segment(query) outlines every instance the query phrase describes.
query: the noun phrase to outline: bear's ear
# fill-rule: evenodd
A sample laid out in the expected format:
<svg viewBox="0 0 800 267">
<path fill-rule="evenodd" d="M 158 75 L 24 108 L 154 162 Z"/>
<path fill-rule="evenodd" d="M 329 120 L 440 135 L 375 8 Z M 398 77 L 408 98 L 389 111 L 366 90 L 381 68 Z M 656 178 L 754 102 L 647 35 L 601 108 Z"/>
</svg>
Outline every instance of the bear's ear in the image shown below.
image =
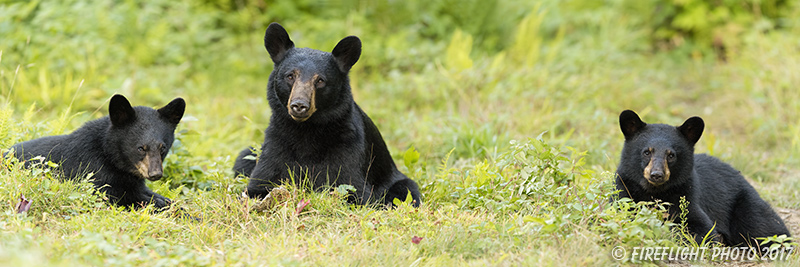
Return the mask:
<svg viewBox="0 0 800 267">
<path fill-rule="evenodd" d="M 621 130 L 626 140 L 630 140 L 632 138 L 646 126 L 647 124 L 643 122 L 635 112 L 630 110 L 625 110 L 620 114 L 619 121 Z"/>
<path fill-rule="evenodd" d="M 122 126 L 127 124 L 135 120 L 136 116 L 135 111 L 132 107 L 128 100 L 122 95 L 116 94 L 111 98 L 109 106 L 109 116 L 113 126 Z"/>
<path fill-rule="evenodd" d="M 180 98 L 176 98 L 165 106 L 157 110 L 158 112 L 164 119 L 173 124 L 178 124 L 183 116 L 185 109 L 185 103 L 184 99 Z"/>
<path fill-rule="evenodd" d="M 695 116 L 688 119 L 680 126 L 678 128 L 681 134 L 693 145 L 699 140 L 701 136 L 704 129 L 704 121 L 699 117 Z"/>
<path fill-rule="evenodd" d="M 273 62 L 278 65 L 285 57 L 289 49 L 293 48 L 294 46 L 293 42 L 290 39 L 288 34 L 284 28 L 280 24 L 273 22 L 268 27 L 265 34 L 264 39 L 264 44 L 266 49 L 269 53 Z"/>
<path fill-rule="evenodd" d="M 333 55 L 338 67 L 342 72 L 347 73 L 351 68 L 358 60 L 360 56 L 361 52 L 361 42 L 359 38 L 355 36 L 348 36 L 341 40 L 335 47 L 331 52 Z"/>
</svg>

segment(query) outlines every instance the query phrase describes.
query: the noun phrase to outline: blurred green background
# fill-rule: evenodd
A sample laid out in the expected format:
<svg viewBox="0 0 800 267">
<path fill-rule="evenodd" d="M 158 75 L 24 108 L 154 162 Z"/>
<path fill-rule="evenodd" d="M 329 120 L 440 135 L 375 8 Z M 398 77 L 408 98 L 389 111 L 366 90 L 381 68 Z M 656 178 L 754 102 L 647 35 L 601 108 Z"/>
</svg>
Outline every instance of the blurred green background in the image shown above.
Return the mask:
<svg viewBox="0 0 800 267">
<path fill-rule="evenodd" d="M 267 24 L 279 21 L 288 31 L 296 46 L 329 51 L 345 36 L 356 35 L 363 41 L 363 54 L 350 73 L 355 99 L 379 128 L 401 170 L 423 185 L 423 192 L 435 207 L 459 199 L 461 186 L 446 193 L 436 168 L 443 160 L 468 176 L 475 163 L 494 160 L 513 150 L 508 142 L 539 136 L 551 145 L 585 153 L 583 168 L 592 172 L 576 184 L 599 182 L 610 186 L 623 141 L 617 121 L 621 110 L 634 109 L 647 122 L 677 125 L 692 116 L 703 116 L 707 127 L 696 149 L 721 158 L 741 170 L 771 204 L 784 208 L 800 208 L 800 59 L 800 2 L 784 0 L 605 0 L 482 1 L 478 0 L 372 1 L 155 0 L 147 1 L 99 0 L 26 1 L 0 0 L 0 148 L 41 136 L 68 133 L 86 121 L 106 115 L 108 100 L 115 93 L 126 95 L 134 105 L 161 106 L 177 96 L 187 99 L 187 113 L 179 127 L 178 141 L 167 161 L 168 177 L 157 186 L 182 190 L 176 194 L 189 199 L 196 190 L 207 191 L 229 186 L 230 193 L 242 189 L 246 181 L 230 177 L 234 155 L 245 146 L 260 144 L 270 113 L 265 97 L 266 80 L 273 66 L 262 42 Z M 419 151 L 419 159 L 403 160 L 414 150 Z M 17 197 L 8 192 L 8 202 Z"/>
<path fill-rule="evenodd" d="M 0 10 L 0 97 L 17 119 L 30 109 L 30 123 L 61 116 L 59 127 L 33 127 L 28 125 L 0 140 L 5 147 L 27 137 L 68 132 L 85 121 L 105 115 L 107 101 L 113 93 L 125 94 L 137 105 L 159 106 L 178 96 L 186 98 L 189 106 L 182 128 L 192 132 L 183 138 L 192 155 L 208 158 L 232 155 L 246 145 L 260 143 L 269 115 L 265 97 L 266 79 L 273 66 L 263 46 L 263 31 L 271 21 L 284 24 L 297 46 L 329 51 L 343 36 L 358 35 L 363 41 L 363 55 L 351 73 L 356 100 L 379 126 L 395 155 L 413 145 L 427 158 L 439 159 L 453 147 L 457 158 L 486 157 L 512 140 L 544 134 L 550 140 L 589 151 L 589 162 L 612 170 L 622 139 L 615 120 L 622 109 L 634 109 L 647 121 L 676 124 L 693 115 L 705 117 L 708 127 L 697 150 L 720 156 L 760 179 L 780 178 L 799 164 L 796 153 L 800 148 L 797 60 L 798 5 L 790 1 L 709 1 L 697 0 L 625 1 L 278 1 L 240 0 L 168 1 L 4 1 Z"/>
</svg>

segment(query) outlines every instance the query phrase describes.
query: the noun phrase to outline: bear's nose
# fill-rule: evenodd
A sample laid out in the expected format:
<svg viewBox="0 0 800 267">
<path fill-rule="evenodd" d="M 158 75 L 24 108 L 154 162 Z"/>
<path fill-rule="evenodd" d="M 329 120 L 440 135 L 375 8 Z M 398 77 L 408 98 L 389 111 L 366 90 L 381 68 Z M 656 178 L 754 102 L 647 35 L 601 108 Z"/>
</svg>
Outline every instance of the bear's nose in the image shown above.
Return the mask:
<svg viewBox="0 0 800 267">
<path fill-rule="evenodd" d="M 306 113 L 304 112 L 308 111 L 308 104 L 304 101 L 296 100 L 298 101 L 293 101 L 291 105 L 292 110 L 296 113 L 299 114 Z"/>
<path fill-rule="evenodd" d="M 654 171 L 650 173 L 650 177 L 652 181 L 659 182 L 663 180 L 664 174 L 662 171 Z"/>
<path fill-rule="evenodd" d="M 163 177 L 163 172 L 160 170 L 151 170 L 148 174 L 149 177 L 148 178 L 149 180 L 154 181 L 158 180 Z"/>
</svg>

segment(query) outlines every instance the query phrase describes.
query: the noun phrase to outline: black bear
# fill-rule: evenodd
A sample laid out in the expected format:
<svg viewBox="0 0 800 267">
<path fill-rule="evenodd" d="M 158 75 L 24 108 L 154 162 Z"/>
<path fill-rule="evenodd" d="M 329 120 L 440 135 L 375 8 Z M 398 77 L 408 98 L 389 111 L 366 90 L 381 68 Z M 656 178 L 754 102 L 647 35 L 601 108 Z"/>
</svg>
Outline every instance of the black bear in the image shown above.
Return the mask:
<svg viewBox="0 0 800 267">
<path fill-rule="evenodd" d="M 704 121 L 699 117 L 691 117 L 678 127 L 662 124 L 645 124 L 636 113 L 630 110 L 625 110 L 620 114 L 619 121 L 625 141 L 616 175 L 616 189 L 620 191 L 619 198 L 628 197 L 635 201 L 653 201 L 657 199 L 671 204 L 668 212 L 671 218 L 677 219 L 681 211 L 678 205 L 681 196 L 688 201 L 687 227 L 699 245 L 706 233 L 711 233 L 712 240 L 730 246 L 756 247 L 759 243 L 756 239 L 776 235 L 790 235 L 783 221 L 761 197 L 736 169 L 714 157 L 704 154 L 694 154 L 694 146 L 701 136 L 704 129 Z"/>
<path fill-rule="evenodd" d="M 235 173 L 250 177 L 246 195 L 255 198 L 265 197 L 273 186 L 294 178 L 307 177 L 309 184 L 318 190 L 331 186 L 346 184 L 351 185 L 357 190 L 349 196 L 349 202 L 358 204 L 379 203 L 392 203 L 393 199 L 405 200 L 409 192 L 416 207 L 421 203 L 421 196 L 417 184 L 398 170 L 376 126 L 354 101 L 349 83 L 348 72 L 361 56 L 361 40 L 353 35 L 341 40 L 330 53 L 308 48 L 295 48 L 285 29 L 277 23 L 272 23 L 267 28 L 264 39 L 265 46 L 274 64 L 274 69 L 269 77 L 267 88 L 267 98 L 272 114 L 258 160 L 247 159 L 255 155 L 250 148 L 243 150 L 237 158 L 233 168 Z"/>
<path fill-rule="evenodd" d="M 70 134 L 45 137 L 19 143 L 12 146 L 14 156 L 29 166 L 33 163 L 32 159 L 39 156 L 58 164 L 57 171 L 64 178 L 73 180 L 81 178 L 90 173 L 94 173 L 91 180 L 97 190 L 105 193 L 112 203 L 122 206 L 135 208 L 151 203 L 158 209 L 166 207 L 171 203 L 169 199 L 153 192 L 145 185 L 145 178 L 152 181 L 159 180 L 162 176 L 162 163 L 173 143 L 175 130 L 184 113 L 185 103 L 182 98 L 177 98 L 158 110 L 142 106 L 133 107 L 123 95 L 114 95 L 110 100 L 108 116 L 88 122 Z"/>
</svg>

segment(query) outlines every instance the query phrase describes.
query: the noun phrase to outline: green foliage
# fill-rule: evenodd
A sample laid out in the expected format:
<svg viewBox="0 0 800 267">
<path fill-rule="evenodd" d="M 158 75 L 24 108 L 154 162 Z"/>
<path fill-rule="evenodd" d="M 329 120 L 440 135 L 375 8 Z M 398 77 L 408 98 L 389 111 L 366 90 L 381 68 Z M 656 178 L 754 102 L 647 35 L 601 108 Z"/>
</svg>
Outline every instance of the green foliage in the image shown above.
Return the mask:
<svg viewBox="0 0 800 267">
<path fill-rule="evenodd" d="M 523 166 L 517 174 L 524 181 L 524 185 L 520 187 L 520 193 L 530 195 L 539 193 L 550 190 L 544 188 L 549 185 L 556 186 L 570 185 L 578 177 L 589 177 L 590 173 L 585 173 L 581 171 L 581 167 L 585 164 L 584 157 L 586 153 L 577 151 L 569 147 L 568 148 L 572 156 L 567 156 L 565 151 L 560 148 L 551 146 L 542 140 L 541 134 L 534 140 L 529 140 L 527 143 L 511 142 L 511 150 L 503 160 L 511 163 Z"/>
<path fill-rule="evenodd" d="M 598 224 L 592 226 L 593 230 L 598 231 L 602 240 L 610 244 L 624 244 L 627 246 L 673 246 L 677 245 L 674 239 L 675 236 L 671 230 L 677 225 L 664 219 L 667 213 L 667 206 L 665 203 L 647 202 L 640 202 L 636 203 L 627 197 L 616 201 L 609 207 L 603 210 L 596 216 Z"/>
<path fill-rule="evenodd" d="M 12 136 L 15 131 L 12 119 L 13 110 L 5 108 L 1 108 L 0 111 L 0 147 L 4 148 L 9 147 L 15 143 L 11 143 L 16 139 Z"/>
<path fill-rule="evenodd" d="M 782 249 L 786 251 L 792 251 L 800 245 L 795 239 L 784 234 L 785 235 L 772 236 L 764 238 L 758 238 L 760 241 L 759 246 L 763 246 L 770 243 L 769 249 L 772 250 Z"/>
<path fill-rule="evenodd" d="M 470 54 L 472 49 L 473 40 L 471 35 L 465 34 L 460 30 L 456 30 L 452 37 L 450 42 L 446 50 L 446 53 L 444 65 L 451 71 L 462 71 L 473 67 L 473 62 L 470 58 Z"/>
<path fill-rule="evenodd" d="M 0 191 L 3 199 L 14 200 L 14 204 L 9 206 L 13 208 L 22 196 L 33 202 L 28 213 L 42 220 L 54 218 L 69 219 L 84 212 L 95 211 L 104 207 L 103 196 L 98 197 L 92 184 L 86 181 L 91 178 L 92 174 L 87 174 L 86 178 L 79 181 L 63 181 L 55 178 L 59 175 L 52 169 L 59 165 L 48 161 L 43 158 L 33 159 L 30 168 L 25 168 L 13 157 L 2 157 L 2 168 L 0 168 L 0 176 L 7 177 L 23 177 L 27 179 L 4 180 L 0 185 Z M 6 208 L 6 212 L 9 216 L 15 212 Z"/>
<path fill-rule="evenodd" d="M 456 169 L 447 166 L 449 155 L 442 160 L 433 183 L 423 187 L 426 192 L 426 201 L 434 201 L 437 206 L 451 201 L 463 209 L 518 215 L 516 225 L 501 231 L 534 231 L 540 234 L 562 236 L 569 236 L 582 229 L 591 229 L 594 235 L 599 235 L 602 244 L 654 245 L 675 244 L 668 240 L 673 236 L 669 228 L 675 225 L 663 220 L 666 209 L 662 204 L 656 204 L 657 210 L 649 209 L 651 203 L 633 203 L 628 199 L 610 204 L 608 200 L 616 195 L 609 179 L 600 179 L 592 171 L 583 169 L 585 153 L 569 148 L 554 147 L 540 138 L 530 139 L 525 142 L 512 141 L 510 148 L 500 150 L 507 151 L 495 160 L 479 161 Z M 450 194 L 444 198 L 438 194 Z"/>
<path fill-rule="evenodd" d="M 403 155 L 404 166 L 410 169 L 418 162 L 420 157 L 420 154 L 412 145 Z"/>
<path fill-rule="evenodd" d="M 214 180 L 209 180 L 204 167 L 192 154 L 185 146 L 183 142 L 185 135 L 190 134 L 198 135 L 198 133 L 185 130 L 180 130 L 175 133 L 175 139 L 168 155 L 163 162 L 164 170 L 164 178 L 158 183 L 163 183 L 172 188 L 183 186 L 187 186 L 201 190 L 210 190 L 217 185 Z"/>
<path fill-rule="evenodd" d="M 690 232 L 688 228 L 688 217 L 689 209 L 688 211 L 689 202 L 682 195 L 679 201 L 680 214 L 679 215 L 679 227 L 676 231 L 685 243 L 693 247 L 706 247 L 712 245 L 718 246 L 722 244 L 712 242 L 712 234 L 716 226 L 716 221 L 710 230 L 706 233 L 705 233 L 699 245 L 695 239 L 694 233 Z"/>
<path fill-rule="evenodd" d="M 494 162 L 485 161 L 479 162 L 470 168 L 462 168 L 462 172 L 454 173 L 460 176 L 461 184 L 452 185 L 450 181 L 439 179 L 445 188 L 455 186 L 456 190 L 450 193 L 451 197 L 457 199 L 461 206 L 466 208 L 511 211 L 516 211 L 528 205 L 537 198 L 562 194 L 568 191 L 570 184 L 577 177 L 589 177 L 589 171 L 584 172 L 581 168 L 585 152 L 579 153 L 572 150 L 572 158 L 568 158 L 564 151 L 559 148 L 550 146 L 540 138 L 523 142 L 511 141 L 511 148 Z M 443 166 L 440 170 L 447 168 Z"/>
<path fill-rule="evenodd" d="M 68 182 L 55 179 L 47 163 L 27 170 L 10 157 L 3 157 L 0 172 L 0 262 L 13 266 L 68 265 L 303 265 L 508 265 L 531 266 L 566 265 L 597 266 L 620 264 L 607 253 L 612 246 L 683 246 L 680 223 L 664 222 L 667 203 L 635 203 L 625 199 L 614 202 L 613 173 L 623 141 L 616 119 L 621 110 L 634 109 L 651 121 L 676 124 L 690 116 L 701 115 L 708 124 L 696 152 L 713 154 L 741 170 L 763 197 L 777 208 L 800 208 L 797 178 L 800 146 L 800 75 L 800 54 L 796 53 L 800 32 L 791 18 L 800 16 L 800 8 L 790 1 L 629 1 L 451 1 L 295 1 L 213 0 L 195 1 L 43 0 L 0 2 L 0 148 L 38 137 L 68 133 L 87 121 L 107 115 L 108 98 L 114 93 L 123 93 L 136 105 L 158 107 L 179 96 L 187 100 L 186 114 L 164 164 L 165 178 L 147 185 L 177 202 L 170 211 L 155 214 L 149 209 L 128 211 L 107 205 L 86 181 Z M 420 209 L 398 201 L 394 210 L 346 205 L 345 197 L 355 188 L 346 185 L 316 193 L 303 183 L 303 173 L 293 174 L 288 201 L 267 212 L 251 212 L 258 201 L 240 197 L 248 180 L 231 176 L 234 158 L 243 147 L 260 144 L 270 116 L 264 93 L 272 63 L 262 45 L 265 26 L 274 21 L 284 24 L 296 45 L 329 51 L 343 36 L 356 35 L 363 40 L 363 54 L 349 75 L 356 101 L 378 126 L 400 170 L 420 184 L 424 202 Z M 704 58 L 719 36 L 728 59 L 723 65 Z M 13 210 L 21 194 L 32 201 L 31 210 L 20 215 Z M 791 239 L 779 236 L 766 238 L 775 244 L 792 245 Z M 298 214 L 298 203 L 311 202 Z M 202 220 L 186 220 L 183 212 Z"/>
<path fill-rule="evenodd" d="M 526 16 L 522 20 L 518 25 L 514 37 L 514 41 L 508 51 L 508 54 L 512 60 L 516 60 L 523 66 L 531 66 L 537 63 L 541 54 L 541 50 L 543 39 L 540 32 L 545 16 L 545 12 L 540 10 L 538 5 L 537 8 L 533 10 Z M 560 36 L 552 42 L 556 43 L 560 41 Z M 549 54 L 554 56 L 554 53 Z"/>
<path fill-rule="evenodd" d="M 712 48 L 718 49 L 722 57 L 726 57 L 726 52 L 736 52 L 742 47 L 744 35 L 751 32 L 763 32 L 783 28 L 789 26 L 789 8 L 792 4 L 791 1 L 777 0 L 749 0 L 745 1 L 735 0 L 661 0 L 657 1 L 628 1 L 646 16 L 645 24 L 651 32 L 651 37 L 657 47 L 664 48 L 680 47 L 687 44 L 692 50 L 706 51 Z"/>
</svg>

